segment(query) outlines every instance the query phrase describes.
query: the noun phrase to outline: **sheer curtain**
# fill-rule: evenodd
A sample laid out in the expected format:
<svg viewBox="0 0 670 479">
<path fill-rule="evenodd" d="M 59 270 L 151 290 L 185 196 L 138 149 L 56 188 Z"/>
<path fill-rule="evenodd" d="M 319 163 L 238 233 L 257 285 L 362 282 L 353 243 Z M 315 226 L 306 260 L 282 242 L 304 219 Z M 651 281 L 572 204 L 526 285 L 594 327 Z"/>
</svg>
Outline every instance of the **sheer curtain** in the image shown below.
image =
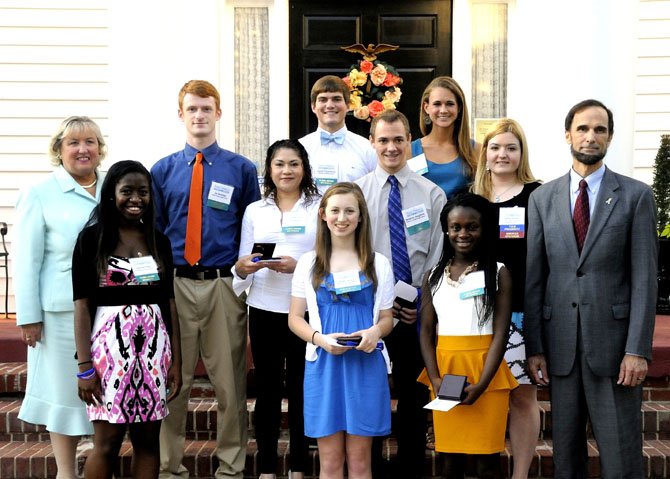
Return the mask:
<svg viewBox="0 0 670 479">
<path fill-rule="evenodd" d="M 235 96 L 236 152 L 245 156 L 255 163 L 260 172 L 262 167 L 269 140 L 269 73 L 268 63 L 269 51 L 268 28 L 268 8 L 234 8 L 235 36 Z"/>
<path fill-rule="evenodd" d="M 507 3 L 472 3 L 472 99 L 471 114 L 472 118 L 498 118 L 506 116 L 507 70 Z"/>
</svg>

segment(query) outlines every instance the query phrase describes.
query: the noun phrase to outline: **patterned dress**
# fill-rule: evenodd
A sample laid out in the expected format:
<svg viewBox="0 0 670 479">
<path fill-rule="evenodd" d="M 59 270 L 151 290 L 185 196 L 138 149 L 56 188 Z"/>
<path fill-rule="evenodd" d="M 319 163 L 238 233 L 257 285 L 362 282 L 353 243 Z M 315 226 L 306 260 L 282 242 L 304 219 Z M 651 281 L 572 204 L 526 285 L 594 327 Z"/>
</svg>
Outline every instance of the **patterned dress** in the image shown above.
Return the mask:
<svg viewBox="0 0 670 479">
<path fill-rule="evenodd" d="M 101 405 L 86 406 L 90 420 L 101 420 L 113 423 L 131 423 L 161 420 L 168 414 L 166 398 L 166 379 L 171 360 L 171 351 L 169 337 L 162 316 L 160 307 L 156 304 L 134 304 L 134 305 L 100 306 L 96 310 L 91 339 L 91 357 L 101 383 L 103 401 Z M 101 281 L 100 286 L 108 288 L 116 287 L 131 288 L 138 284 L 127 259 L 111 256 L 109 260 L 107 274 Z"/>
</svg>

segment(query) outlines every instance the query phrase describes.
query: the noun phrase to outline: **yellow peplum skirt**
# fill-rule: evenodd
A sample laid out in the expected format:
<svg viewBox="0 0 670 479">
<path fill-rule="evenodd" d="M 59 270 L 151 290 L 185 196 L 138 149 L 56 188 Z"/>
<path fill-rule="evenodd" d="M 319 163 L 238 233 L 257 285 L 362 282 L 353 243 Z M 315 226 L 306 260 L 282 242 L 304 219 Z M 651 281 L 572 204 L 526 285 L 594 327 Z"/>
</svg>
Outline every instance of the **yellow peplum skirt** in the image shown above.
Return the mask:
<svg viewBox="0 0 670 479">
<path fill-rule="evenodd" d="M 510 390 L 519 385 L 503 359 L 494 377 L 486 390 L 473 405 L 459 405 L 447 412 L 433 411 L 433 418 L 435 437 L 435 450 L 439 452 L 474 454 L 490 454 L 502 451 L 505 447 L 505 434 Z M 441 376 L 446 374 L 465 375 L 469 383 L 473 384 L 479 381 L 493 335 L 479 335 L 477 336 L 439 336 L 436 351 L 438 368 Z M 431 398 L 435 397 L 425 369 L 417 380 L 428 386 L 431 391 Z"/>
</svg>

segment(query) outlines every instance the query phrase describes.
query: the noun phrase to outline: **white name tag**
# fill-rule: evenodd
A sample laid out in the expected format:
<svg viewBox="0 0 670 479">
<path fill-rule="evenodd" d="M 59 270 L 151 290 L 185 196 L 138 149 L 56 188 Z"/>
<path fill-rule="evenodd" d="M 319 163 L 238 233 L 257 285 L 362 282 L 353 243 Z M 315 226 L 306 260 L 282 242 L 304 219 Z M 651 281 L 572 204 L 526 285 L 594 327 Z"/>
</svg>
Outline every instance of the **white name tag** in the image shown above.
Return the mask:
<svg viewBox="0 0 670 479">
<path fill-rule="evenodd" d="M 411 170 L 418 174 L 422 175 L 428 172 L 428 166 L 425 154 L 421 154 L 416 156 L 408 160 L 407 163 Z"/>
<path fill-rule="evenodd" d="M 485 291 L 485 278 L 484 271 L 477 271 L 467 274 L 461 286 L 462 291 L 459 295 L 460 299 L 467 299 L 469 298 L 483 295 Z"/>
<path fill-rule="evenodd" d="M 336 294 L 340 294 L 353 291 L 357 291 L 361 290 L 361 285 L 359 273 L 359 270 L 350 270 L 341 272 L 333 273 L 333 277 L 335 289 Z"/>
<path fill-rule="evenodd" d="M 320 160 L 315 166 L 314 174 L 316 185 L 329 186 L 337 183 L 338 175 L 338 164 L 336 160 L 332 159 Z"/>
<path fill-rule="evenodd" d="M 215 182 L 212 182 L 210 188 L 207 202 L 207 206 L 217 209 L 227 211 L 229 208 L 234 190 L 233 186 Z"/>
<path fill-rule="evenodd" d="M 409 234 L 413 235 L 423 230 L 430 228 L 430 222 L 425 205 L 421 204 L 416 206 L 405 209 L 402 212 L 406 227 Z"/>
<path fill-rule="evenodd" d="M 514 238 L 524 238 L 525 234 L 525 207 L 505 207 L 500 208 L 499 217 L 499 238 L 507 239 Z"/>
<path fill-rule="evenodd" d="M 284 212 L 282 216 L 282 226 L 281 231 L 286 234 L 304 234 L 306 226 L 307 219 L 304 212 L 299 211 L 297 212 Z"/>
<path fill-rule="evenodd" d="M 132 270 L 136 280 L 141 283 L 147 283 L 159 280 L 158 269 L 157 265 L 153 257 L 151 256 L 147 256 L 136 258 L 129 258 Z"/>
</svg>

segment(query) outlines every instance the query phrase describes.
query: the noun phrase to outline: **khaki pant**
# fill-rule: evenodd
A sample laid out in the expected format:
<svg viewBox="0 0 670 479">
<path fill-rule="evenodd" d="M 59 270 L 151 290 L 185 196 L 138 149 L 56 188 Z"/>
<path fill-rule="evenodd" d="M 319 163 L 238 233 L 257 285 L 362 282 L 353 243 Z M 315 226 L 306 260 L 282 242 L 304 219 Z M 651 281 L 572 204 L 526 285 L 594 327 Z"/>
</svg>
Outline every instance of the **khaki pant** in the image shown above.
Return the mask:
<svg viewBox="0 0 670 479">
<path fill-rule="evenodd" d="M 232 278 L 222 278 L 211 280 L 194 280 L 176 277 L 174 281 L 175 296 L 181 332 L 182 374 L 183 385 L 179 395 L 168 404 L 170 414 L 163 422 L 160 436 L 161 478 L 189 477 L 189 471 L 182 464 L 188 403 L 198 357 L 202 358 L 217 399 L 217 424 L 216 455 L 219 461 L 216 477 L 234 477 L 242 479 L 245 465 L 247 436 L 246 405 L 246 371 L 247 308 L 244 295 L 238 298 L 232 290 Z M 195 475 L 196 471 L 191 471 L 190 475 Z"/>
</svg>

